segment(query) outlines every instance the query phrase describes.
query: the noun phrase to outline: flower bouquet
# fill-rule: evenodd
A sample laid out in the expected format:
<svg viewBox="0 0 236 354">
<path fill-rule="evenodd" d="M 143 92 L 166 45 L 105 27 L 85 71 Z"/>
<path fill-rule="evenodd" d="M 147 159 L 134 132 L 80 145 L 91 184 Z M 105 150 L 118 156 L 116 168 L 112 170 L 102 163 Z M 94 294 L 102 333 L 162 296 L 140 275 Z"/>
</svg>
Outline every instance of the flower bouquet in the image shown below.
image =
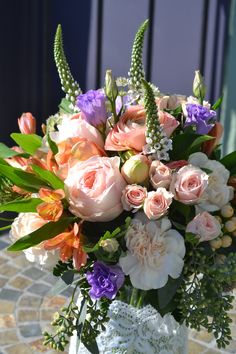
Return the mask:
<svg viewBox="0 0 236 354">
<path fill-rule="evenodd" d="M 54 51 L 56 64 L 65 96 L 60 104 L 58 113 L 48 118 L 42 128 L 43 136 L 36 135 L 35 118 L 29 113 L 24 113 L 18 121 L 20 132 L 10 135 L 17 145 L 9 149 L 5 144 L 0 144 L 0 211 L 20 213 L 9 227 L 12 243 L 8 251 L 23 250 L 28 260 L 50 269 L 59 278 L 56 288 L 61 291 L 70 286 L 74 289 L 71 300 L 52 321 L 53 333 L 45 332 L 45 344 L 57 350 L 64 350 L 74 332 L 79 342 L 92 353 L 184 353 L 184 338 L 187 326 L 200 330 L 201 326 L 214 334 L 219 348 L 227 346 L 230 340 L 230 319 L 226 313 L 232 306 L 233 297 L 229 294 L 236 282 L 236 223 L 234 194 L 236 183 L 236 151 L 221 158 L 219 144 L 223 128 L 217 120 L 217 110 L 222 102 L 221 98 L 212 106 L 204 100 L 206 89 L 202 75 L 197 71 L 193 83 L 193 96 L 174 95 L 170 96 L 162 94 L 154 85 L 146 81 L 142 61 L 142 48 L 148 21 L 144 21 L 134 39 L 130 70 L 127 78 L 113 78 L 110 69 L 106 73 L 104 88 L 83 93 L 72 76 L 63 49 L 61 26 L 56 31 Z"/>
</svg>

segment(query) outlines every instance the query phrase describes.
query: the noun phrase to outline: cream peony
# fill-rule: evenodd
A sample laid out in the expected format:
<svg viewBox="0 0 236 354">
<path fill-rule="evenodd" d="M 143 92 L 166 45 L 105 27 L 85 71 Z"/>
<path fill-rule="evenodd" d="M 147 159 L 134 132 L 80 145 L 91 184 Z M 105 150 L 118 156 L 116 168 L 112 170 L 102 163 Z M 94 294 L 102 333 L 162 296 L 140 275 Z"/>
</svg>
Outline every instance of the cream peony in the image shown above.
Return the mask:
<svg viewBox="0 0 236 354">
<path fill-rule="evenodd" d="M 189 156 L 189 161 L 192 165 L 197 166 L 203 169 L 209 170 L 208 186 L 207 187 L 201 198 L 203 200 L 199 203 L 199 207 L 204 210 L 211 211 L 215 211 L 220 209 L 232 199 L 234 195 L 233 191 L 234 191 L 233 187 L 227 185 L 228 180 L 230 175 L 229 171 L 219 162 L 215 160 L 210 160 L 204 153 L 198 152 Z"/>
<path fill-rule="evenodd" d="M 219 236 L 221 232 L 221 225 L 217 219 L 213 216 L 207 212 L 206 211 L 201 213 L 200 213 L 194 217 L 194 219 L 190 222 L 188 224 L 186 228 L 186 232 L 190 232 L 198 236 L 200 242 L 209 241 Z"/>
<path fill-rule="evenodd" d="M 164 286 L 167 282 L 169 276 L 175 279 L 179 277 L 182 271 L 184 263 L 183 259 L 185 254 L 185 245 L 183 237 L 175 230 L 171 228 L 171 224 L 168 218 L 162 218 L 160 221 L 154 222 L 147 221 L 147 223 L 142 223 L 143 213 L 138 213 L 136 217 L 132 221 L 130 226 L 128 229 L 125 237 L 126 241 L 127 251 L 126 255 L 120 257 L 119 263 L 124 273 L 129 276 L 133 287 L 144 290 L 158 289 Z"/>
<path fill-rule="evenodd" d="M 40 228 L 48 222 L 43 219 L 36 213 L 20 213 L 13 223 L 11 227 L 10 236 L 11 240 L 14 242 L 22 237 L 27 235 Z M 24 250 L 25 255 L 28 261 L 33 262 L 39 263 L 43 267 L 48 269 L 52 269 L 56 264 L 59 259 L 59 252 L 54 250 L 46 251 L 43 246 L 43 242 L 35 246 Z"/>
<path fill-rule="evenodd" d="M 111 158 L 95 156 L 85 161 L 76 164 L 68 170 L 68 175 L 65 181 L 65 185 L 66 195 L 69 202 L 69 210 L 75 215 L 85 220 L 92 221 L 110 221 L 120 215 L 123 210 L 121 200 L 122 192 L 126 185 L 126 183 L 119 170 L 120 161 L 119 157 L 115 157 Z"/>
</svg>

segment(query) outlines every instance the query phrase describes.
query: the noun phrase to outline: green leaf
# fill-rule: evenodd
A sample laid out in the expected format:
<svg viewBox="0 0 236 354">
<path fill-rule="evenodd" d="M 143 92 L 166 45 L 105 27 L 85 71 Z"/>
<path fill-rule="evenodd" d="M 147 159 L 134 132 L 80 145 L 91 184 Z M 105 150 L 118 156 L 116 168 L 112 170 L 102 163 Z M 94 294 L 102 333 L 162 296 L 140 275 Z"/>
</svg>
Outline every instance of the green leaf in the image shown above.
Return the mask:
<svg viewBox="0 0 236 354">
<path fill-rule="evenodd" d="M 212 107 L 212 110 L 216 110 L 221 106 L 223 99 L 223 95 L 220 97 L 219 98 L 214 104 Z"/>
<path fill-rule="evenodd" d="M 66 271 L 62 274 L 61 278 L 67 285 L 72 284 L 72 283 L 74 279 L 74 271 L 72 270 L 68 270 Z"/>
<path fill-rule="evenodd" d="M 195 245 L 199 243 L 199 239 L 196 235 L 196 234 L 190 232 L 186 232 L 185 235 L 185 240 L 193 245 Z"/>
<path fill-rule="evenodd" d="M 27 191 L 32 192 L 38 192 L 39 189 L 43 186 L 45 186 L 45 182 L 43 181 L 39 178 L 31 173 L 26 172 L 20 169 L 12 167 L 12 166 L 0 163 L 0 174 L 8 178 L 12 183 L 21 188 Z"/>
<path fill-rule="evenodd" d="M 236 151 L 233 152 L 223 157 L 220 161 L 220 163 L 222 163 L 225 167 L 227 169 L 230 171 L 234 170 L 236 166 Z"/>
<path fill-rule="evenodd" d="M 56 176 L 53 172 L 46 170 L 45 170 L 40 167 L 36 165 L 32 165 L 32 168 L 35 173 L 39 176 L 42 181 L 49 185 L 54 189 L 64 189 L 64 184 L 62 180 Z"/>
<path fill-rule="evenodd" d="M 44 241 L 52 238 L 56 236 L 66 230 L 67 227 L 74 222 L 76 218 L 72 217 L 65 217 L 58 220 L 60 221 L 54 222 L 50 222 L 44 225 L 39 229 L 19 239 L 13 244 L 8 248 L 8 251 L 20 251 L 36 245 Z"/>
<path fill-rule="evenodd" d="M 26 199 L 14 200 L 14 201 L 3 204 L 0 205 L 0 211 L 4 211 L 21 212 L 36 212 L 36 209 L 39 204 L 42 203 L 42 200 L 37 198 L 29 198 L 31 199 Z"/>
<path fill-rule="evenodd" d="M 70 108 L 71 102 L 65 98 L 63 98 L 60 103 L 59 106 L 59 108 L 60 112 L 64 113 L 68 113 L 71 114 L 75 112 Z"/>
<path fill-rule="evenodd" d="M 179 160 L 183 159 L 187 160 L 190 154 L 194 153 L 192 152 L 200 151 L 201 144 L 204 142 L 212 139 L 213 138 L 207 135 L 199 135 L 192 133 L 184 133 L 179 135 L 174 136 L 172 140 L 173 144 L 173 149 L 169 153 L 171 160 Z"/>
<path fill-rule="evenodd" d="M 51 139 L 49 131 L 46 135 L 47 139 L 47 141 L 51 150 L 54 155 L 56 155 L 58 152 L 58 148 L 56 143 Z"/>
<path fill-rule="evenodd" d="M 168 305 L 175 295 L 177 290 L 179 287 L 182 281 L 182 277 L 176 278 L 178 279 L 173 279 L 170 277 L 169 276 L 168 281 L 165 286 L 159 289 L 158 290 L 158 301 L 160 309 L 162 309 L 166 307 Z"/>
<path fill-rule="evenodd" d="M 198 151 L 202 144 L 203 143 L 210 140 L 214 139 L 214 137 L 206 135 L 201 135 L 197 137 L 190 146 L 188 150 L 188 154 L 190 155 L 195 152 Z"/>
<path fill-rule="evenodd" d="M 10 136 L 24 151 L 32 155 L 34 155 L 37 150 L 41 147 L 42 143 L 42 138 L 39 136 L 35 134 L 26 134 L 16 133 L 12 133 Z"/>
<path fill-rule="evenodd" d="M 4 158 L 9 158 L 19 155 L 19 153 L 11 149 L 4 144 L 2 143 L 0 143 L 0 158 L 6 159 Z"/>
</svg>

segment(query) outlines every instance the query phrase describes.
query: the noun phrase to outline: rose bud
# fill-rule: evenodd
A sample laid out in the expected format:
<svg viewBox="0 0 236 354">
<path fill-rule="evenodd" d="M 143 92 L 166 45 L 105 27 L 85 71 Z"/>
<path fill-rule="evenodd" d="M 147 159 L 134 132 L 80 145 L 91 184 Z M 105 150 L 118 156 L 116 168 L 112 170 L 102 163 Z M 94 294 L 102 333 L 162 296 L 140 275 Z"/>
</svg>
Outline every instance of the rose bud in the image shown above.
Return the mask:
<svg viewBox="0 0 236 354">
<path fill-rule="evenodd" d="M 125 162 L 123 166 L 121 171 L 122 175 L 129 184 L 141 184 L 145 183 L 148 178 L 149 174 L 150 162 L 146 156 L 142 155 L 135 155 Z"/>
<path fill-rule="evenodd" d="M 28 112 L 27 113 L 23 113 L 19 119 L 18 117 L 18 125 L 20 130 L 22 134 L 34 134 L 36 131 L 36 121 L 32 114 Z"/>
<path fill-rule="evenodd" d="M 114 238 L 112 239 L 101 240 L 99 244 L 103 249 L 105 251 L 109 253 L 113 253 L 117 251 L 119 247 L 119 245 L 118 241 Z"/>
</svg>

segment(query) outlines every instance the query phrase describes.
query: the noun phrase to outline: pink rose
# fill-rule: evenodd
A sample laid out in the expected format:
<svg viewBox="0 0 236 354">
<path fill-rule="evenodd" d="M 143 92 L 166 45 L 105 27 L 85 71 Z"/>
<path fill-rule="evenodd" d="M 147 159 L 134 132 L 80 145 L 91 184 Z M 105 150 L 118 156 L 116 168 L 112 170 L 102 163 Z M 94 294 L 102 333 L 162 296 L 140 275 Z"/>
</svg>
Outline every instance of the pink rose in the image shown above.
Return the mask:
<svg viewBox="0 0 236 354">
<path fill-rule="evenodd" d="M 176 128 L 177 128 L 180 123 L 170 114 L 164 111 L 159 111 L 158 113 L 159 121 L 164 130 L 165 134 L 166 132 L 167 137 L 170 137 Z"/>
<path fill-rule="evenodd" d="M 221 232 L 221 226 L 218 220 L 213 216 L 207 212 L 205 211 L 195 216 L 195 218 L 190 222 L 188 224 L 186 228 L 186 232 L 190 232 L 198 236 L 200 242 L 209 241 L 219 236 Z"/>
<path fill-rule="evenodd" d="M 145 131 L 146 129 L 145 124 L 146 116 L 145 111 L 143 107 L 138 105 L 130 106 L 126 111 L 120 118 L 119 122 L 115 126 L 109 133 L 106 139 L 105 144 L 105 149 L 112 151 L 123 151 L 133 149 L 137 151 L 142 151 L 143 146 L 146 144 Z"/>
<path fill-rule="evenodd" d="M 164 188 L 160 187 L 155 191 L 149 192 L 147 198 L 145 199 L 144 206 L 143 208 L 146 215 L 149 219 L 154 220 L 158 219 L 166 213 L 172 201 L 173 194 L 169 192 Z"/>
<path fill-rule="evenodd" d="M 136 184 L 132 184 L 134 185 L 127 185 L 123 191 L 122 193 L 122 197 L 121 199 L 124 210 L 126 210 L 128 211 L 132 209 L 136 209 L 136 210 L 142 207 L 144 201 L 147 196 L 147 190 L 146 188 Z"/>
<path fill-rule="evenodd" d="M 165 165 L 161 162 L 157 160 L 156 160 L 152 162 L 151 165 L 149 172 L 150 180 L 152 185 L 156 190 L 159 186 L 160 187 L 168 188 L 170 184 L 171 180 L 171 169 Z"/>
<path fill-rule="evenodd" d="M 57 143 L 59 143 L 68 139 L 69 138 L 73 138 L 78 137 L 87 139 L 95 143 L 99 146 L 103 148 L 104 146 L 104 142 L 101 133 L 94 127 L 88 123 L 87 124 L 86 120 L 82 119 L 81 115 L 80 113 L 72 116 L 64 116 L 62 120 L 61 124 L 58 124 L 58 132 L 52 132 L 50 135 L 52 140 L 53 140 Z"/>
<path fill-rule="evenodd" d="M 191 165 L 187 165 L 179 169 L 178 172 L 174 173 L 170 186 L 170 191 L 174 194 L 174 198 L 185 204 L 194 204 L 198 203 L 206 188 L 208 184 L 208 175 L 203 171 L 199 168 Z"/>
<path fill-rule="evenodd" d="M 68 175 L 65 181 L 65 185 L 66 195 L 69 202 L 69 210 L 77 216 L 85 220 L 92 221 L 109 221 L 120 215 L 123 210 L 121 200 L 122 192 L 126 185 L 125 181 L 120 173 L 119 168 L 120 161 L 119 157 L 113 157 L 113 158 L 94 156 L 87 160 L 76 164 L 68 170 Z"/>
</svg>

